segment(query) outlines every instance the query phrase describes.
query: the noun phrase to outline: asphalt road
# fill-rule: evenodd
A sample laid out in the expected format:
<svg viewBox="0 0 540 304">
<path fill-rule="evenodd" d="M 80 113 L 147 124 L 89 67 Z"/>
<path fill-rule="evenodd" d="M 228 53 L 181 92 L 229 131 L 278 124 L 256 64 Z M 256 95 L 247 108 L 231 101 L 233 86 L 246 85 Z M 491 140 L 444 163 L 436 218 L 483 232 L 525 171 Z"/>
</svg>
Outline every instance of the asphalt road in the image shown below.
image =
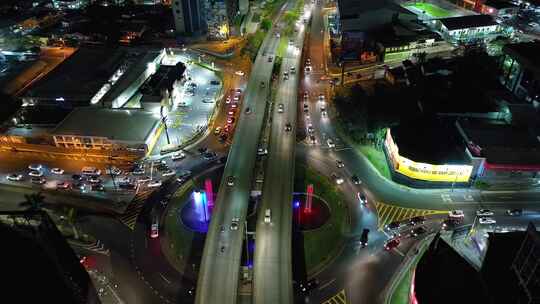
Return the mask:
<svg viewBox="0 0 540 304">
<path fill-rule="evenodd" d="M 258 143 L 269 94 L 269 83 L 274 61 L 268 63 L 268 57 L 261 54 L 275 54 L 279 41 L 274 35 L 268 35 L 264 40 L 254 64 L 244 97 L 242 110 L 224 171 L 224 177 L 217 198 L 206 240 L 199 275 L 196 294 L 196 304 L 212 303 L 235 304 L 237 300 L 238 281 L 241 259 L 244 225 L 248 204 Z M 231 230 L 231 223 L 234 218 L 238 218 L 238 230 Z M 234 177 L 234 185 L 228 186 L 227 181 L 229 176 Z M 251 108 L 251 113 L 246 114 L 247 107 Z M 264 89 L 260 83 L 265 83 Z"/>
<path fill-rule="evenodd" d="M 291 251 L 292 233 L 292 197 L 294 181 L 295 148 L 296 142 L 296 129 L 298 86 L 298 72 L 291 74 L 286 81 L 283 76 L 285 72 L 291 73 L 291 67 L 299 71 L 301 53 L 296 46 L 303 46 L 304 31 L 303 26 L 293 38 L 294 44 L 288 46 L 287 51 L 281 65 L 279 76 L 279 85 L 272 114 L 268 156 L 256 229 L 256 239 L 254 261 L 254 273 L 253 296 L 254 303 L 292 303 L 293 299 L 292 272 L 292 255 Z M 265 222 L 266 210 L 270 210 L 270 222 Z M 283 114 L 278 111 L 279 104 L 283 104 Z M 290 131 L 285 130 L 287 123 L 293 127 Z"/>
</svg>

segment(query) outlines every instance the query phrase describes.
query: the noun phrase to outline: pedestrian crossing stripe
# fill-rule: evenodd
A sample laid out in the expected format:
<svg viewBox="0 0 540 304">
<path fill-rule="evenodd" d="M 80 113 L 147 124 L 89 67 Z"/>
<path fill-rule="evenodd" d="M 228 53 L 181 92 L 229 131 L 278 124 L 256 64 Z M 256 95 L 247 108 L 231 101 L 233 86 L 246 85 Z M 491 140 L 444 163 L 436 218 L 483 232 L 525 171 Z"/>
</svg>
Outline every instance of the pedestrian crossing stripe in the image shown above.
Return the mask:
<svg viewBox="0 0 540 304">
<path fill-rule="evenodd" d="M 346 304 L 347 302 L 346 294 L 344 289 L 342 290 L 332 297 L 321 304 Z"/>
<path fill-rule="evenodd" d="M 137 219 L 143 207 L 146 200 L 151 194 L 154 190 L 146 190 L 137 193 L 131 202 L 127 209 L 125 213 L 118 217 L 121 223 L 127 226 L 129 229 L 134 230 Z"/>
<path fill-rule="evenodd" d="M 412 218 L 418 216 L 424 216 L 436 214 L 445 214 L 449 211 L 443 210 L 420 209 L 412 208 L 408 208 L 396 206 L 379 202 L 375 203 L 378 216 L 378 225 L 379 229 L 383 229 L 385 225 L 386 225 L 392 222 L 401 221 Z"/>
</svg>

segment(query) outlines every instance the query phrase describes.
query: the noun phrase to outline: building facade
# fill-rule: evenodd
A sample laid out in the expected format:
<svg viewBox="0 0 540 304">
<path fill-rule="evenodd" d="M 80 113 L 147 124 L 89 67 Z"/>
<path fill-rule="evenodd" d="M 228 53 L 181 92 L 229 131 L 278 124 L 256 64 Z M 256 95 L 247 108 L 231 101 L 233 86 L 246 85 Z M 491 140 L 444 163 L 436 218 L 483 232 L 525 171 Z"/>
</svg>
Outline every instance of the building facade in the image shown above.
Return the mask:
<svg viewBox="0 0 540 304">
<path fill-rule="evenodd" d="M 176 32 L 180 34 L 189 34 L 191 35 L 203 32 L 203 21 L 201 1 L 199 0 L 174 0 L 172 3 L 173 14 L 174 18 Z"/>
<path fill-rule="evenodd" d="M 503 48 L 503 56 L 501 57 L 500 66 L 502 71 L 501 80 L 502 84 L 510 90 L 519 99 L 524 100 L 530 103 L 537 104 L 540 100 L 540 62 L 537 55 L 540 54 L 540 42 L 531 42 L 529 43 L 522 43 L 505 45 Z"/>
<path fill-rule="evenodd" d="M 466 44 L 473 43 L 494 37 L 502 32 L 502 29 L 498 23 L 489 15 L 472 15 L 468 16 L 455 17 L 439 19 L 435 23 L 437 29 L 441 32 L 442 36 L 447 40 L 454 43 L 462 43 Z"/>
<path fill-rule="evenodd" d="M 53 0 L 53 6 L 55 9 L 64 10 L 73 10 L 82 9 L 89 5 L 89 0 Z"/>
</svg>

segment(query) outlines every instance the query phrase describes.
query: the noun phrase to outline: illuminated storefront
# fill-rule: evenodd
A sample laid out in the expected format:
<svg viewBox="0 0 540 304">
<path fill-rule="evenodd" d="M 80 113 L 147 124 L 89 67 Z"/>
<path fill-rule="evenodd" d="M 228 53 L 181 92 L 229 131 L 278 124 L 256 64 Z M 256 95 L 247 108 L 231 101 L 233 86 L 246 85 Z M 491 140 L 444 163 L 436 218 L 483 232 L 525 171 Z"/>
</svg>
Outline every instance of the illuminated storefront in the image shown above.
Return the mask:
<svg viewBox="0 0 540 304">
<path fill-rule="evenodd" d="M 385 145 L 388 157 L 394 170 L 410 178 L 427 181 L 440 182 L 469 182 L 473 168 L 471 165 L 435 165 L 416 162 L 399 155 L 399 150 L 391 135 L 390 129 L 388 129 L 386 134 Z"/>
</svg>

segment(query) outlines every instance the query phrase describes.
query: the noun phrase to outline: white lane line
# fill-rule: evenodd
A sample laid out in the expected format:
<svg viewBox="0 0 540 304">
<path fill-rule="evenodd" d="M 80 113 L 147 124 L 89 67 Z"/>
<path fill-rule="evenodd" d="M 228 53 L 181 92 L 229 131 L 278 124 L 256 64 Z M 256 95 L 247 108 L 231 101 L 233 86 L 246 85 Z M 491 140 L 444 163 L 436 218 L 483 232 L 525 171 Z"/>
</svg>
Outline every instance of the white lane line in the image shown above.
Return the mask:
<svg viewBox="0 0 540 304">
<path fill-rule="evenodd" d="M 336 281 L 336 278 L 334 278 L 332 279 L 326 283 L 322 285 L 317 289 L 320 290 L 321 290 L 327 287 L 331 284 Z"/>
<path fill-rule="evenodd" d="M 123 304 L 124 303 L 120 297 L 118 295 L 114 289 L 109 285 L 107 285 L 108 288 L 111 292 L 118 302 L 119 303 Z"/>
<path fill-rule="evenodd" d="M 394 248 L 395 253 L 396 252 L 403 257 L 405 256 L 405 254 L 396 248 Z"/>
<path fill-rule="evenodd" d="M 159 273 L 159 274 L 163 280 L 164 280 L 169 284 L 172 282 L 170 281 L 161 273 Z"/>
</svg>

